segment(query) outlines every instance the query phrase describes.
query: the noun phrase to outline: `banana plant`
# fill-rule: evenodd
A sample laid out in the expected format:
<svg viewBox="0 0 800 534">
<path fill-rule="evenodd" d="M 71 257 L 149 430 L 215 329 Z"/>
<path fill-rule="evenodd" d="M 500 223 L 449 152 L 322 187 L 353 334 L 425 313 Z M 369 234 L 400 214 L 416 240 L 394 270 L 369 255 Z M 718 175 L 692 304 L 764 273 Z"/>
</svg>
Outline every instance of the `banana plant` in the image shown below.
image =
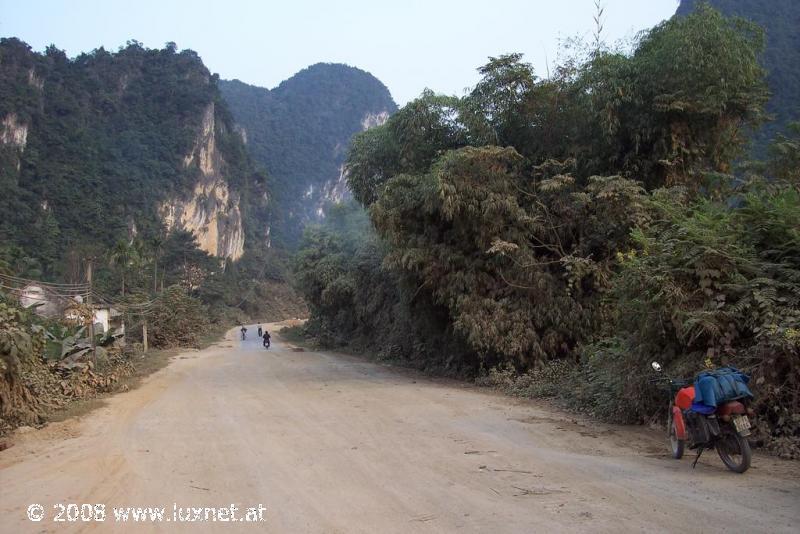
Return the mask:
<svg viewBox="0 0 800 534">
<path fill-rule="evenodd" d="M 72 355 L 74 360 L 92 349 L 92 340 L 87 334 L 85 326 L 54 325 L 45 331 L 46 345 L 45 353 L 47 358 L 53 360 L 61 360 Z M 93 344 L 97 347 L 109 347 L 125 335 L 114 330 L 109 330 L 108 332 L 95 334 Z"/>
<path fill-rule="evenodd" d="M 60 360 L 72 354 L 77 351 L 86 348 L 78 346 L 79 341 L 83 341 L 83 335 L 86 329 L 83 325 L 78 327 L 60 324 L 56 324 L 51 326 L 45 333 L 46 340 L 45 351 L 46 357 L 51 360 Z M 91 349 L 91 345 L 86 339 L 87 346 Z"/>
</svg>

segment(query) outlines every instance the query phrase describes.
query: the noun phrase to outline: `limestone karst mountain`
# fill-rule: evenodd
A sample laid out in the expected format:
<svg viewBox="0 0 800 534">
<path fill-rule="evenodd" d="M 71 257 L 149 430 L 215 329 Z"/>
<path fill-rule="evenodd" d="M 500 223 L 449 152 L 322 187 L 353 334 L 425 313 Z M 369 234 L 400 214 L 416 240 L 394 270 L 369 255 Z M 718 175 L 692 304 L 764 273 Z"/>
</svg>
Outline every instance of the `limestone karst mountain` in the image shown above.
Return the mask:
<svg viewBox="0 0 800 534">
<path fill-rule="evenodd" d="M 348 196 L 344 175 L 344 162 L 351 138 L 355 133 L 384 122 L 397 108 L 386 86 L 366 71 L 344 65 L 320 63 L 306 68 L 271 90 L 249 85 L 237 80 L 220 82 L 220 89 L 231 110 L 252 157 L 266 168 L 271 178 L 270 189 L 275 201 L 274 241 L 291 245 L 296 242 L 305 223 L 322 215 L 326 202 L 342 200 Z"/>
<path fill-rule="evenodd" d="M 201 250 L 219 259 L 241 259 L 246 247 L 262 247 L 269 217 L 265 176 L 249 158 L 217 88 L 217 80 L 190 49 L 179 52 L 171 44 L 162 50 L 147 49 L 134 41 L 114 54 L 101 49 L 71 59 L 53 46 L 38 54 L 18 39 L 3 39 L 0 45 L 0 197 L 0 239 L 6 247 L 16 247 L 37 264 L 43 276 L 56 276 L 64 267 L 60 260 L 79 248 L 112 246 L 118 241 L 138 237 L 147 241 L 177 228 L 192 232 Z"/>
</svg>

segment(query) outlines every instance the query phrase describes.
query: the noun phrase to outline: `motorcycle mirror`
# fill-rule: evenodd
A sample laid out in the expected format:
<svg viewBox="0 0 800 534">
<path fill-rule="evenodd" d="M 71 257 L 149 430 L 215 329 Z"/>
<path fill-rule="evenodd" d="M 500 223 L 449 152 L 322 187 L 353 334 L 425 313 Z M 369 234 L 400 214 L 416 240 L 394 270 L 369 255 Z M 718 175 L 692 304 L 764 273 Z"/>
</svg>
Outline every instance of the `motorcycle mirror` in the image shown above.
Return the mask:
<svg viewBox="0 0 800 534">
<path fill-rule="evenodd" d="M 652 367 L 655 371 L 660 372 L 662 369 L 662 367 L 658 362 L 654 361 L 651 364 Z"/>
</svg>

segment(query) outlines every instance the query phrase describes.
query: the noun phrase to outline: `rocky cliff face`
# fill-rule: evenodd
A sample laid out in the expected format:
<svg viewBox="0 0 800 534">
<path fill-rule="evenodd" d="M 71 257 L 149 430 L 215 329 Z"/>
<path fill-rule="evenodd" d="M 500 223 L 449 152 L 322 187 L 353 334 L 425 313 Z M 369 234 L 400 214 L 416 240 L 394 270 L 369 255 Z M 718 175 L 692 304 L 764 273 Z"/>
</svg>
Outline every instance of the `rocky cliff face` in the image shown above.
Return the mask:
<svg viewBox="0 0 800 534">
<path fill-rule="evenodd" d="M 11 161 L 18 172 L 21 164 L 20 156 L 26 147 L 28 134 L 28 126 L 20 122 L 16 113 L 12 112 L 5 116 L 0 123 L 0 146 L 5 146 L 14 149 L 11 155 Z"/>
<path fill-rule="evenodd" d="M 316 216 L 320 218 L 324 217 L 324 206 L 328 203 L 338 203 L 346 201 L 352 198 L 347 183 L 347 174 L 345 164 L 341 162 L 337 178 L 333 177 L 325 182 L 322 187 L 322 194 L 318 198 L 315 212 Z M 387 109 L 376 113 L 372 112 L 366 113 L 361 121 L 362 131 L 384 124 L 388 120 L 390 113 Z M 335 151 L 338 152 L 343 149 L 340 144 Z M 345 156 L 347 148 L 345 147 L 343 150 Z M 342 156 L 337 154 L 338 158 Z"/>
<path fill-rule="evenodd" d="M 177 226 L 191 232 L 196 237 L 201 249 L 216 257 L 237 260 L 243 255 L 245 238 L 243 229 L 239 195 L 232 192 L 223 174 L 223 159 L 217 148 L 216 133 L 215 106 L 213 102 L 205 109 L 200 133 L 193 149 L 184 159 L 184 167 L 189 168 L 196 166 L 200 172 L 200 177 L 189 197 L 169 199 L 161 205 L 159 211 L 166 228 L 171 229 Z"/>
<path fill-rule="evenodd" d="M 362 131 L 373 127 L 382 125 L 389 119 L 390 113 L 387 109 L 377 113 L 367 113 L 363 118 L 361 122 L 362 127 Z"/>
<path fill-rule="evenodd" d="M 0 131 L 0 141 L 3 145 L 10 146 L 23 150 L 26 146 L 28 133 L 28 126 L 19 122 L 16 113 L 9 113 L 2 121 Z"/>
</svg>

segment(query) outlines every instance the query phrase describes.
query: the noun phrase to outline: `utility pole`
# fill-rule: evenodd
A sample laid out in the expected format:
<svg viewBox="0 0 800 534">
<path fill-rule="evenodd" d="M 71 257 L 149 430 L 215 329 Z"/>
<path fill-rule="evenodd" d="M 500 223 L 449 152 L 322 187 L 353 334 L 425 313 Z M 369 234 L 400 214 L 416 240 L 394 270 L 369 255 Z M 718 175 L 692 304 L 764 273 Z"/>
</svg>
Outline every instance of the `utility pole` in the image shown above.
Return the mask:
<svg viewBox="0 0 800 534">
<path fill-rule="evenodd" d="M 147 318 L 148 317 L 144 316 L 142 328 L 143 340 L 143 349 L 145 353 L 148 351 L 148 341 L 147 322 Z"/>
<path fill-rule="evenodd" d="M 93 290 L 92 281 L 92 259 L 89 258 L 87 268 L 87 281 L 89 288 L 89 292 L 87 298 L 87 304 L 89 308 L 90 318 L 89 333 L 92 346 L 93 360 L 95 370 L 97 367 L 97 356 L 95 335 L 94 326 L 94 309 L 92 303 L 92 294 Z"/>
</svg>

